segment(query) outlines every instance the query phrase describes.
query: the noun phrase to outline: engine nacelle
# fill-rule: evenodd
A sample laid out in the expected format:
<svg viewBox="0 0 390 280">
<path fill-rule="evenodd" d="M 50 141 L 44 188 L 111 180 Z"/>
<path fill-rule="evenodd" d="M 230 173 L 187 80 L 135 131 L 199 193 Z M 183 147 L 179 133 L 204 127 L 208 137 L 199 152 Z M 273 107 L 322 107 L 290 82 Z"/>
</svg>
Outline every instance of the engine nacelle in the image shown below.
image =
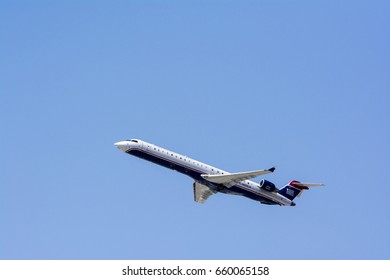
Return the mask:
<svg viewBox="0 0 390 280">
<path fill-rule="evenodd" d="M 264 179 L 263 178 L 260 182 L 260 188 L 267 191 L 272 192 L 273 192 L 277 189 L 273 183 Z"/>
</svg>

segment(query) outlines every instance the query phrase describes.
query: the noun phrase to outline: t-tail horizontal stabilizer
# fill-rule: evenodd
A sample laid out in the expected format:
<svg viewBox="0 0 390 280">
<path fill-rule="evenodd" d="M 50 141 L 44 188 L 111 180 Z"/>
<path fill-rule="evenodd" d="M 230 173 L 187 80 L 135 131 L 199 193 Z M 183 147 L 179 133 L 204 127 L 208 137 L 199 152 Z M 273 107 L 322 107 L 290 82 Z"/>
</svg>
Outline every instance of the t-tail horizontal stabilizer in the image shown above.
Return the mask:
<svg viewBox="0 0 390 280">
<path fill-rule="evenodd" d="M 294 180 L 292 181 L 278 192 L 280 194 L 291 200 L 292 200 L 296 197 L 301 195 L 304 190 L 308 190 L 310 188 L 308 187 L 317 186 L 325 186 L 324 184 L 314 183 L 302 183 L 298 181 Z"/>
</svg>

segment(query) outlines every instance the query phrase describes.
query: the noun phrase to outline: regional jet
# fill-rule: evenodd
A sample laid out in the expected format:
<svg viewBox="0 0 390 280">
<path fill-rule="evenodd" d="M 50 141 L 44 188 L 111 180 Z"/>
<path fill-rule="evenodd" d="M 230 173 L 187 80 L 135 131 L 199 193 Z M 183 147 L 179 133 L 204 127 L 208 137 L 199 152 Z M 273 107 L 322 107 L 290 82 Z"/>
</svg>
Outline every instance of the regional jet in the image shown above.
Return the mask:
<svg viewBox="0 0 390 280">
<path fill-rule="evenodd" d="M 194 180 L 193 186 L 194 200 L 199 203 L 204 203 L 210 196 L 219 192 L 227 194 L 238 195 L 246 197 L 267 205 L 293 206 L 297 205 L 292 201 L 298 196 L 299 197 L 303 191 L 308 189 L 313 186 L 323 186 L 323 184 L 313 183 L 304 183 L 294 180 L 279 190 L 271 181 L 263 179 L 258 183 L 248 180 L 263 175 L 271 173 L 275 171 L 275 167 L 267 169 L 251 171 L 247 172 L 231 173 L 185 156 L 138 139 L 125 140 L 113 144 L 118 148 L 127 154 L 132 155 L 173 170 L 177 171 L 190 177 Z"/>
</svg>

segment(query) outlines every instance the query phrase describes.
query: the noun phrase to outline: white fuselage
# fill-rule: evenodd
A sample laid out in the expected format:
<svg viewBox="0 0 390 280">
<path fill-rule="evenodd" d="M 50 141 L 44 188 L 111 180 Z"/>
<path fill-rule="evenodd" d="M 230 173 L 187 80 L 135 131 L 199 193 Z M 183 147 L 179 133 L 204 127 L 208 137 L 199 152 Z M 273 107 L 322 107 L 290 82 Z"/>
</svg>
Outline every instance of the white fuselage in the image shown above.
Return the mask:
<svg viewBox="0 0 390 280">
<path fill-rule="evenodd" d="M 233 186 L 227 188 L 221 185 L 204 180 L 201 175 L 204 174 L 211 174 L 226 175 L 231 173 L 188 157 L 141 140 L 135 139 L 114 143 L 118 148 L 124 152 L 144 159 L 163 166 L 172 169 L 189 176 L 197 182 L 204 184 L 217 191 L 229 194 L 240 195 L 259 201 L 266 204 L 274 204 L 288 206 L 293 205 L 292 201 L 276 192 L 270 192 L 262 189 L 258 183 L 248 180 L 244 180 L 237 183 Z"/>
</svg>

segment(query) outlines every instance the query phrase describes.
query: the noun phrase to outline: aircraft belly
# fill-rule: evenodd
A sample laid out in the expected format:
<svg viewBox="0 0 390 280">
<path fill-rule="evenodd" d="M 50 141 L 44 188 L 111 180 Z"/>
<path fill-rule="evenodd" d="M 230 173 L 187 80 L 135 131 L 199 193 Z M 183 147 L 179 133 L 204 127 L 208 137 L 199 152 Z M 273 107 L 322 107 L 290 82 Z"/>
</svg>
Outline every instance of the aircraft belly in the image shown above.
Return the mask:
<svg viewBox="0 0 390 280">
<path fill-rule="evenodd" d="M 267 198 L 263 196 L 262 196 L 259 194 L 248 191 L 242 188 L 237 186 L 234 186 L 228 189 L 233 192 L 230 194 L 234 194 L 244 196 L 250 199 L 261 202 L 261 203 L 270 204 L 278 204 Z"/>
<path fill-rule="evenodd" d="M 184 166 L 177 163 L 164 158 L 154 156 L 139 150 L 131 150 L 126 153 L 128 153 L 134 155 L 138 157 L 154 163 L 173 170 L 188 176 L 196 180 L 203 180 L 200 175 L 200 172 L 197 172 Z"/>
<path fill-rule="evenodd" d="M 208 181 L 201 177 L 202 172 L 183 165 L 174 161 L 169 160 L 165 158 L 150 154 L 142 150 L 135 149 L 127 150 L 127 153 L 138 157 L 162 166 L 171 169 L 188 176 L 201 183 L 218 192 L 234 195 L 244 196 L 253 200 L 258 201 L 265 204 L 278 204 L 273 201 L 267 198 L 256 192 L 251 191 L 239 186 L 235 185 L 228 188 L 220 184 L 213 183 Z"/>
</svg>

